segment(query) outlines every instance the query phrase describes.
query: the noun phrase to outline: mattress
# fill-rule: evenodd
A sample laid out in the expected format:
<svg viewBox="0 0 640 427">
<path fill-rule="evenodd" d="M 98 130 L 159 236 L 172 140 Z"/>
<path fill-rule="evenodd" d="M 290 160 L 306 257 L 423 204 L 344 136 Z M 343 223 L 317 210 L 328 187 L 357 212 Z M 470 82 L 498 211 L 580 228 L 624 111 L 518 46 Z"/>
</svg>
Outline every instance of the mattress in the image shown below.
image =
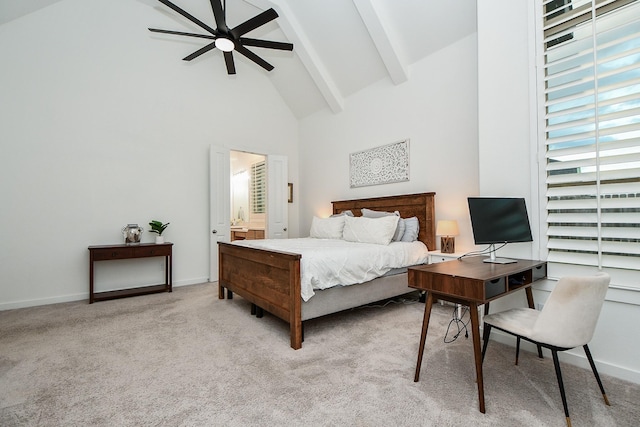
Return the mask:
<svg viewBox="0 0 640 427">
<path fill-rule="evenodd" d="M 297 238 L 289 239 L 241 240 L 232 242 L 232 244 L 249 247 L 294 253 L 302 255 L 300 264 L 301 286 L 301 295 L 304 301 L 308 301 L 315 293 L 314 290 L 327 289 L 336 286 L 346 286 L 363 283 L 410 266 L 427 263 L 428 257 L 428 250 L 425 244 L 420 241 L 408 242 L 392 242 L 388 245 L 351 242 L 339 239 Z"/>
</svg>

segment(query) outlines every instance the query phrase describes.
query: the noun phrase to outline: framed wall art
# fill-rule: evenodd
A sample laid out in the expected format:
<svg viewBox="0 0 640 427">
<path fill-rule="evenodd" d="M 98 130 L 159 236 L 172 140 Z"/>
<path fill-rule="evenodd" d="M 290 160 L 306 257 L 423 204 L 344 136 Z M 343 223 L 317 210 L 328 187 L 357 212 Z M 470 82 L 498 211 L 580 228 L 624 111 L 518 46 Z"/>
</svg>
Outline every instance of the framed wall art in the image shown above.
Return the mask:
<svg viewBox="0 0 640 427">
<path fill-rule="evenodd" d="M 409 139 L 370 149 L 357 152 L 350 154 L 350 188 L 407 181 L 409 181 Z"/>
</svg>

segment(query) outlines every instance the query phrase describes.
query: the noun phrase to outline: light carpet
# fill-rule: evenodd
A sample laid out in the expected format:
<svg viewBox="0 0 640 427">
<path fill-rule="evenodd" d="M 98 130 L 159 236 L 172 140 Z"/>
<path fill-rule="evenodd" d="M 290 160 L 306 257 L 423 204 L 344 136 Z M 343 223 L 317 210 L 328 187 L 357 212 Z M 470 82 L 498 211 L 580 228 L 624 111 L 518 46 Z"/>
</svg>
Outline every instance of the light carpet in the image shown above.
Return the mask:
<svg viewBox="0 0 640 427">
<path fill-rule="evenodd" d="M 471 339 L 459 338 L 448 345 L 442 341 L 453 310 L 447 306 L 434 305 L 420 381 L 413 381 L 424 304 L 395 302 L 384 306 L 357 309 L 306 322 L 303 349 L 291 350 L 287 324 L 267 313 L 262 320 L 250 315 L 248 302 L 236 296 L 233 300 L 219 300 L 215 283 L 176 288 L 173 293 L 151 295 L 97 303 L 75 302 L 0 312 L 0 426 L 254 426 L 565 426 L 564 415 L 551 358 L 539 359 L 534 353 L 522 352 L 519 366 L 514 366 L 514 349 L 492 341 L 484 363 L 486 414 L 479 413 Z M 637 426 L 640 422 L 640 385 L 601 375 L 612 406 L 605 405 L 591 371 L 566 364 L 562 365 L 573 426 Z"/>
</svg>

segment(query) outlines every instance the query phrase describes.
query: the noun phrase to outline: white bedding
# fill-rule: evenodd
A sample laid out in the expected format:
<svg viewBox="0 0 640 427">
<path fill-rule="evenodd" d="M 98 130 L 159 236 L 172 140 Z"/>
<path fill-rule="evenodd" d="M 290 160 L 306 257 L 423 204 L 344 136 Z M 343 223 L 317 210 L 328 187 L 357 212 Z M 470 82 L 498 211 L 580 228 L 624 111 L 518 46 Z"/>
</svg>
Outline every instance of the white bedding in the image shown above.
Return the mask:
<svg viewBox="0 0 640 427">
<path fill-rule="evenodd" d="M 426 263 L 428 258 L 428 251 L 426 245 L 420 241 L 408 242 L 392 242 L 388 245 L 351 242 L 339 239 L 295 238 L 290 239 L 241 240 L 233 241 L 236 245 L 275 250 L 301 254 L 301 293 L 304 301 L 308 301 L 314 294 L 314 289 L 324 289 L 339 285 L 343 286 L 366 282 L 382 276 L 392 269 Z"/>
</svg>

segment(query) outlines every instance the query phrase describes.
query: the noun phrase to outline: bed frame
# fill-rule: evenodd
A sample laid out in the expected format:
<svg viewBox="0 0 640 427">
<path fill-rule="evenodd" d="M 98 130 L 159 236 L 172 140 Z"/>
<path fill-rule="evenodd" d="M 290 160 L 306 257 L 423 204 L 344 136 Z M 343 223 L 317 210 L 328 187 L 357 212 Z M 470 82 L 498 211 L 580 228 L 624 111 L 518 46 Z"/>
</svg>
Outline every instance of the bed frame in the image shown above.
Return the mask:
<svg viewBox="0 0 640 427">
<path fill-rule="evenodd" d="M 303 333 L 302 322 L 314 318 L 415 291 L 407 285 L 406 273 L 382 277 L 359 285 L 339 286 L 319 291 L 307 302 L 303 302 L 301 296 L 300 273 L 300 254 L 245 247 L 219 241 L 219 298 L 224 300 L 226 288 L 228 299 L 236 293 L 256 306 L 288 322 L 290 326 L 290 340 L 292 349 L 301 349 Z M 356 216 L 361 216 L 361 208 L 391 212 L 398 211 L 403 218 L 417 216 L 420 228 L 418 237 L 430 250 L 435 250 L 435 192 L 340 201 L 332 202 L 334 215 L 349 209 Z"/>
</svg>

